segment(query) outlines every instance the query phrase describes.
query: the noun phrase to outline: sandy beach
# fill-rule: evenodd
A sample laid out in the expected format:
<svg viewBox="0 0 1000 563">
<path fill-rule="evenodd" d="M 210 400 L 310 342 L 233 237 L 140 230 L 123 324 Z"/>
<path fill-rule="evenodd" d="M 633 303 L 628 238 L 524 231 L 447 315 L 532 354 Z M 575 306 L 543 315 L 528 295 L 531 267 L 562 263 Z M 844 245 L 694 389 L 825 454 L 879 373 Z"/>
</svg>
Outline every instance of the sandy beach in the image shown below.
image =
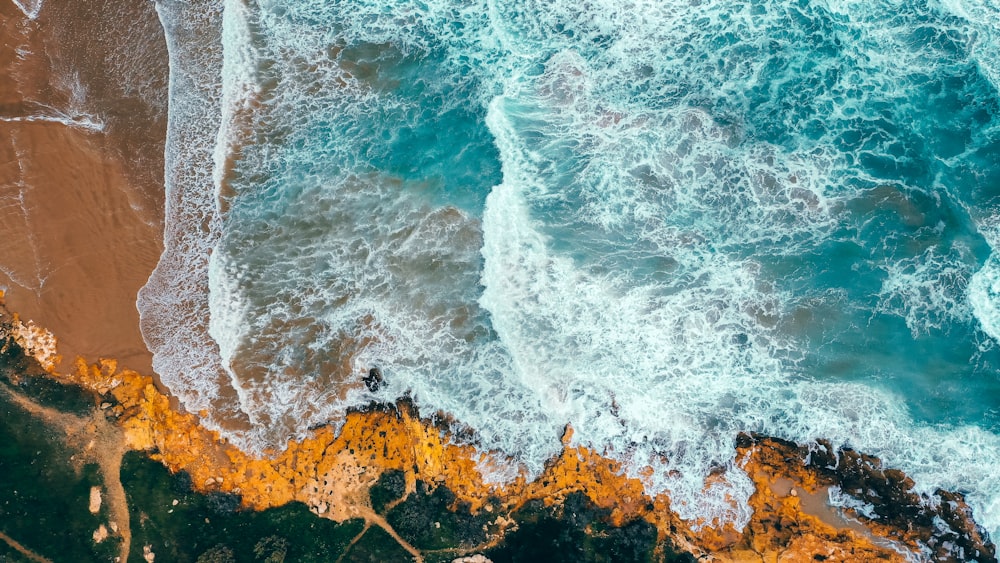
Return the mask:
<svg viewBox="0 0 1000 563">
<path fill-rule="evenodd" d="M 5 289 L 8 303 L 23 315 L 57 334 L 64 371 L 78 354 L 91 362 L 100 356 L 116 358 L 140 371 L 151 372 L 151 357 L 139 333 L 135 296 L 155 265 L 161 249 L 163 151 L 166 117 L 167 64 L 162 32 L 152 3 L 143 1 L 113 2 L 42 3 L 36 17 L 12 2 L 0 2 L 0 28 L 5 40 L 0 47 L 0 241 L 0 287 Z"/>
</svg>

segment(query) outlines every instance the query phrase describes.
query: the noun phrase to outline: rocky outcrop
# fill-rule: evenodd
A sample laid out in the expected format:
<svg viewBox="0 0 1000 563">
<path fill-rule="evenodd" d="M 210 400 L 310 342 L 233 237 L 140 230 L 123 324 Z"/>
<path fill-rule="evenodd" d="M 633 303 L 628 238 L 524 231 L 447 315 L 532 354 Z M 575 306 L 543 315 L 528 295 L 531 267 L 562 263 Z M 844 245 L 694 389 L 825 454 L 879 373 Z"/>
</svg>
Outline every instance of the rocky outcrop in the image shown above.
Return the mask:
<svg viewBox="0 0 1000 563">
<path fill-rule="evenodd" d="M 818 471 L 818 480 L 825 485 L 837 488 L 863 507 L 868 524 L 885 536 L 902 539 L 911 545 L 921 546 L 925 556 L 935 561 L 996 561 L 994 545 L 986 539 L 984 531 L 976 525 L 969 507 L 961 494 L 938 489 L 931 495 L 922 495 L 914 492 L 914 482 L 901 471 L 884 467 L 879 459 L 847 448 L 834 448 L 828 441 L 820 440 L 807 454 L 808 466 Z M 796 448 L 801 455 L 805 448 Z"/>
<path fill-rule="evenodd" d="M 474 448 L 457 443 L 405 401 L 349 413 L 339 432 L 319 427 L 304 441 L 288 443 L 286 450 L 258 458 L 240 451 L 200 424 L 197 416 L 177 410 L 149 377 L 120 367 L 111 359 L 90 365 L 78 360 L 73 374 L 52 376 L 95 393 L 95 407 L 122 430 L 129 448 L 144 451 L 174 472 L 186 472 L 197 491 L 234 495 L 244 507 L 260 510 L 296 501 L 304 503 L 318 516 L 341 522 L 357 518 L 383 530 L 414 556 L 457 557 L 486 553 L 503 560 L 519 560 L 516 542 L 561 541 L 628 553 L 623 560 L 637 559 L 739 561 L 996 561 L 994 549 L 977 526 L 960 494 L 938 491 L 932 499 L 912 492 L 912 482 L 899 471 L 882 467 L 878 459 L 820 442 L 812 448 L 764 436 L 742 435 L 736 439 L 737 458 L 756 486 L 751 522 L 742 530 L 685 521 L 672 512 L 668 496 L 646 496 L 641 480 L 625 476 L 619 463 L 591 450 L 570 445 L 571 428 L 567 428 L 563 450 L 536 480 L 520 477 L 500 488 L 485 481 L 478 467 L 487 462 Z M 828 505 L 831 492 L 853 500 L 858 509 L 837 509 Z M 726 479 L 723 472 L 709 479 Z"/>
</svg>

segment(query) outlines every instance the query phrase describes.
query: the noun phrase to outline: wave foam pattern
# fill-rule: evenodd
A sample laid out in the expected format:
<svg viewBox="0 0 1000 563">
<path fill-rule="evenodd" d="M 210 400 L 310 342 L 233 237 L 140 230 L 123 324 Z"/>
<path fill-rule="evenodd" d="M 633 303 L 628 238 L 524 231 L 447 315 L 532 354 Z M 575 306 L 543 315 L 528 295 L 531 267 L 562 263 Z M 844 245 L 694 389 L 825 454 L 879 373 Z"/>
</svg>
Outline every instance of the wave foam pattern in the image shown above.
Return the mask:
<svg viewBox="0 0 1000 563">
<path fill-rule="evenodd" d="M 649 491 L 669 491 L 682 517 L 745 523 L 750 484 L 731 452 L 737 431 L 757 431 L 803 442 L 822 437 L 876 454 L 913 475 L 922 491 L 942 487 L 967 491 L 980 520 L 995 534 L 1000 526 L 1000 487 L 992 477 L 1000 446 L 997 400 L 1000 390 L 994 242 L 1000 180 L 1000 120 L 986 5 L 893 2 L 745 3 L 487 1 L 481 3 L 228 0 L 222 22 L 210 21 L 225 57 L 189 59 L 184 33 L 172 27 L 171 140 L 167 252 L 140 299 L 145 333 L 162 377 L 189 407 L 202 408 L 239 444 L 256 449 L 276 446 L 367 401 L 410 394 L 425 412 L 443 412 L 476 431 L 476 444 L 504 452 L 533 473 L 560 447 L 558 436 L 568 422 L 577 441 L 625 461 L 631 473 L 652 465 Z M 227 426 L 222 398 L 233 396 L 250 429 Z M 372 365 L 384 370 L 387 385 L 372 394 L 359 381 Z M 706 474 L 721 465 L 728 476 L 705 491 Z M 180 88 L 180 80 L 198 75 L 210 91 Z"/>
</svg>

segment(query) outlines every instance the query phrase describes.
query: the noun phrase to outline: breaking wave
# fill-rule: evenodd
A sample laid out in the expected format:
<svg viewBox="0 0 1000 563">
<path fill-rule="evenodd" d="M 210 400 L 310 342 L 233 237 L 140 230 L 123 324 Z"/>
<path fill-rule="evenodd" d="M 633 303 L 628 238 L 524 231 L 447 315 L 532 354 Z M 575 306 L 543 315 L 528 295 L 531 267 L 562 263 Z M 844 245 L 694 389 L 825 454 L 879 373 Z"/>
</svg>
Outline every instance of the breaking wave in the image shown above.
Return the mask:
<svg viewBox="0 0 1000 563">
<path fill-rule="evenodd" d="M 732 456 L 737 432 L 756 431 L 803 442 L 824 438 L 874 454 L 912 474 L 922 492 L 941 487 L 966 492 L 979 520 L 994 534 L 1000 529 L 1000 485 L 994 477 L 999 458 L 1000 276 L 994 251 L 1000 189 L 1000 120 L 993 7 L 970 2 L 629 2 L 543 1 L 428 2 L 228 1 L 158 4 L 172 57 L 165 252 L 139 300 L 143 330 L 161 378 L 182 401 L 237 444 L 255 451 L 278 447 L 357 405 L 409 395 L 426 412 L 443 412 L 474 432 L 476 444 L 535 474 L 559 448 L 562 429 L 571 423 L 574 440 L 625 462 L 651 492 L 668 491 L 683 518 L 745 522 L 752 485 Z M 385 373 L 385 385 L 372 392 L 361 381 L 373 366 Z M 728 476 L 705 490 L 705 476 L 720 466 Z"/>
</svg>

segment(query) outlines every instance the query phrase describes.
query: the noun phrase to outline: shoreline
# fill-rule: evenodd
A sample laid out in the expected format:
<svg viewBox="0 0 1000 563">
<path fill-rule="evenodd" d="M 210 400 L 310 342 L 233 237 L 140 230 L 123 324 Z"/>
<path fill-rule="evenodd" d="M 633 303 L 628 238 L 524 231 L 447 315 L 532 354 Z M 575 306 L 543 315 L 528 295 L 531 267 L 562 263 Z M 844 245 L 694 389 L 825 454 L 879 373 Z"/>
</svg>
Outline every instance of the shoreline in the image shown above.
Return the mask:
<svg viewBox="0 0 1000 563">
<path fill-rule="evenodd" d="M 586 448 L 570 446 L 572 429 L 567 426 L 562 453 L 549 460 L 542 475 L 530 481 L 523 474 L 504 486 L 486 481 L 481 470 L 485 459 L 473 446 L 460 444 L 405 399 L 389 405 L 376 404 L 348 415 L 339 434 L 326 427 L 315 428 L 306 439 L 264 457 L 253 457 L 220 439 L 218 434 L 201 426 L 197 416 L 176 411 L 153 384 L 152 378 L 119 366 L 113 359 L 93 364 L 77 361 L 75 373 L 47 372 L 39 367 L 21 370 L 21 378 L 56 381 L 93 395 L 91 412 L 122 455 L 137 450 L 176 474 L 185 474 L 194 493 L 231 496 L 246 510 L 264 511 L 294 503 L 303 503 L 318 518 L 344 523 L 360 518 L 370 527 L 380 527 L 412 555 L 426 561 L 452 539 L 424 537 L 408 527 L 410 521 L 391 509 L 407 503 L 431 503 L 435 519 L 472 519 L 486 528 L 446 548 L 457 557 L 518 545 L 516 518 L 527 510 L 544 510 L 552 517 L 562 513 L 562 506 L 582 502 L 601 515 L 599 520 L 612 529 L 651 525 L 659 551 L 723 561 L 767 560 L 802 561 L 818 555 L 828 561 L 889 560 L 996 561 L 995 547 L 974 520 L 961 494 L 941 491 L 926 497 L 912 492 L 913 482 L 901 471 L 883 467 L 879 459 L 820 441 L 813 448 L 760 435 L 742 434 L 736 439 L 736 452 L 757 490 L 749 501 L 754 514 L 745 529 L 682 520 L 672 509 L 668 495 L 646 496 L 641 480 L 624 476 L 622 465 Z M 34 362 L 32 339 L 19 338 L 18 319 L 4 310 L 0 324 L 4 350 Z M 837 509 L 819 501 L 834 487 L 854 499 L 856 508 Z M 23 384 L 12 386 L 9 373 L 0 388 L 6 395 L 21 396 Z M 387 479 L 394 482 L 396 500 L 384 505 L 381 495 Z M 437 494 L 453 499 L 443 505 L 433 504 Z M 706 483 L 726 477 L 721 473 L 709 477 Z"/>
<path fill-rule="evenodd" d="M 467 504 L 472 518 L 488 508 L 495 490 L 477 470 L 478 453 L 443 433 L 440 425 L 405 401 L 359 408 L 348 413 L 349 435 L 322 426 L 312 429 L 310 437 L 269 458 L 253 458 L 227 444 L 183 408 L 151 370 L 151 356 L 140 333 L 134 299 L 160 257 L 163 222 L 163 148 L 166 126 L 166 53 L 162 29 L 150 2 L 132 1 L 122 8 L 103 0 L 83 20 L 129 38 L 109 45 L 87 36 L 88 25 L 78 25 L 79 6 L 44 4 L 38 18 L 23 22 L 15 5 L 0 6 L 0 25 L 15 41 L 0 50 L 1 75 L 17 88 L 0 91 L 0 138 L 10 140 L 0 149 L 15 166 L 0 167 L 0 184 L 8 187 L 7 224 L 0 234 L 13 248 L 0 275 L 10 306 L 58 335 L 65 360 L 54 368 L 60 379 L 94 393 L 94 415 L 102 415 L 128 445 L 176 472 L 193 476 L 194 489 L 203 494 L 239 495 L 245 507 L 260 510 L 302 502 L 324 519 L 363 517 L 366 523 L 394 536 L 396 529 L 372 505 L 372 492 L 393 470 L 402 473 L 406 491 L 399 502 L 444 490 Z M 559 507 L 580 493 L 614 525 L 625 526 L 641 520 L 655 526 L 659 539 L 670 537 L 671 546 L 723 560 L 737 560 L 744 555 L 809 554 L 789 549 L 830 549 L 829 561 L 857 548 L 892 559 L 901 538 L 931 550 L 948 545 L 982 550 L 984 560 L 996 560 L 993 547 L 974 523 L 961 495 L 940 492 L 939 505 L 961 508 L 943 516 L 928 509 L 929 500 L 909 493 L 907 477 L 860 453 L 829 447 L 822 451 L 763 436 L 743 435 L 736 440 L 740 452 L 755 462 L 760 514 L 745 530 L 697 530 L 670 511 L 668 498 L 641 496 L 642 483 L 622 477 L 620 465 L 586 449 L 565 447 L 537 481 L 516 481 L 503 507 L 506 519 L 533 502 Z M 859 528 L 837 525 L 838 514 L 817 506 L 833 482 L 854 484 L 861 505 L 887 498 L 898 504 Z M 788 460 L 815 459 L 826 461 L 794 472 Z M 356 438 L 373 457 L 365 460 L 348 445 Z M 929 526 L 935 515 L 950 524 L 944 533 Z M 128 83 L 144 73 L 161 74 L 137 85 Z M 500 536 L 516 531 L 493 519 Z M 193 460 L 192 448 L 218 466 Z M 344 485 L 320 491 L 323 478 Z M 154 24 L 159 38 L 139 38 Z M 404 549 L 415 541 L 395 536 Z"/>
</svg>

